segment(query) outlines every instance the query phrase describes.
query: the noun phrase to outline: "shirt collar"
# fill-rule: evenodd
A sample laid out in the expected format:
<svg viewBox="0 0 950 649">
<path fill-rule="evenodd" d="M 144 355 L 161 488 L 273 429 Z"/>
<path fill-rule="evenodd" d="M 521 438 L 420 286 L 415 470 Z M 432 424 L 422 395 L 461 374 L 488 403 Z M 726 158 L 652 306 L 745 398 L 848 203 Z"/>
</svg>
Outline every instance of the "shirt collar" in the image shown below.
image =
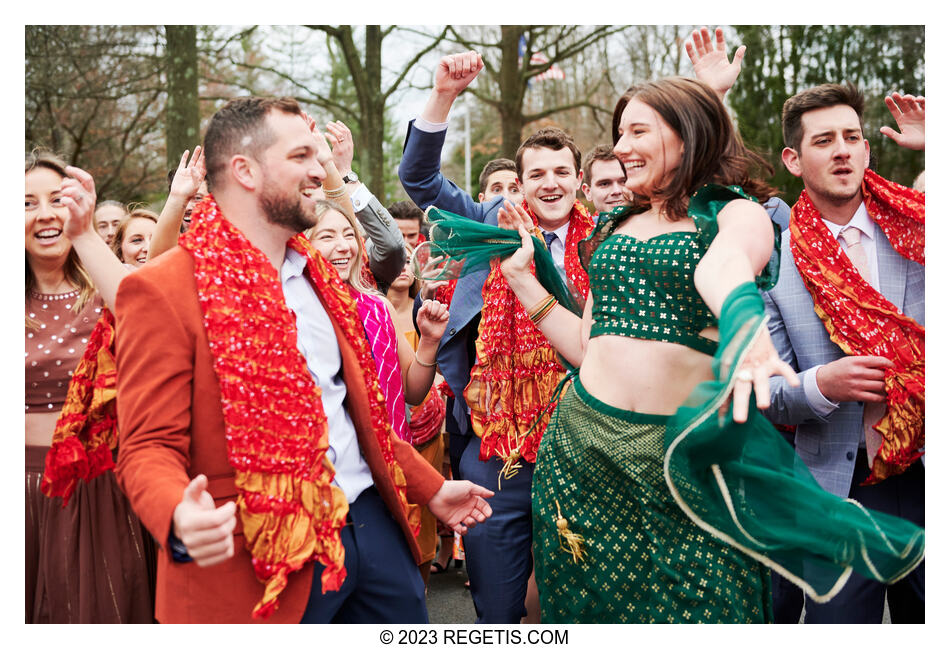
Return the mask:
<svg viewBox="0 0 950 649">
<path fill-rule="evenodd" d="M 849 222 L 843 225 L 839 225 L 827 220 L 822 219 L 832 234 L 832 238 L 837 239 L 840 235 L 841 231 L 847 227 L 854 227 L 858 229 L 867 237 L 871 240 L 874 240 L 875 228 L 863 201 L 859 206 Z"/>
<path fill-rule="evenodd" d="M 570 220 L 563 225 L 557 229 L 553 231 L 547 231 L 542 229 L 542 232 L 553 232 L 556 236 L 561 242 L 565 242 L 570 225 Z"/>
<path fill-rule="evenodd" d="M 280 271 L 281 280 L 285 282 L 290 279 L 302 275 L 306 265 L 307 260 L 304 256 L 289 247 L 285 248 L 285 256 Z"/>
</svg>

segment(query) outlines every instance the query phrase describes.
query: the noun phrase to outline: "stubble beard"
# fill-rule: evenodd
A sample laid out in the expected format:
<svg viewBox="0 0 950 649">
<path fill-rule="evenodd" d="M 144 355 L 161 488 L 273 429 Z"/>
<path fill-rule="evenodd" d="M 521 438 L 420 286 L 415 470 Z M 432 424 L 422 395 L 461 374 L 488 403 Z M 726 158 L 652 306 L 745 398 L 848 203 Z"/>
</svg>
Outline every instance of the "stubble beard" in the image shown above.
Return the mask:
<svg viewBox="0 0 950 649">
<path fill-rule="evenodd" d="M 316 224 L 315 208 L 308 213 L 304 207 L 300 196 L 283 194 L 273 189 L 273 184 L 266 180 L 259 200 L 259 204 L 269 223 L 290 229 L 296 232 L 302 232 Z"/>
</svg>

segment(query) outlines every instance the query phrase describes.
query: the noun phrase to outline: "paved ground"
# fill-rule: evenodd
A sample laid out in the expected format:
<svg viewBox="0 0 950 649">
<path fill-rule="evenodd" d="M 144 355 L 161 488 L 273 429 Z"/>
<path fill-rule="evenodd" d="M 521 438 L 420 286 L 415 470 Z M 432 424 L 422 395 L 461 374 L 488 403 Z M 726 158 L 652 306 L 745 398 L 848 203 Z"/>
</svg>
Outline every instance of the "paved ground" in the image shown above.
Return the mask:
<svg viewBox="0 0 950 649">
<path fill-rule="evenodd" d="M 445 624 L 472 624 L 477 620 L 469 589 L 464 586 L 467 576 L 464 568 L 456 568 L 453 560 L 450 568 L 444 573 L 431 575 L 428 587 L 427 602 L 430 623 Z"/>
</svg>

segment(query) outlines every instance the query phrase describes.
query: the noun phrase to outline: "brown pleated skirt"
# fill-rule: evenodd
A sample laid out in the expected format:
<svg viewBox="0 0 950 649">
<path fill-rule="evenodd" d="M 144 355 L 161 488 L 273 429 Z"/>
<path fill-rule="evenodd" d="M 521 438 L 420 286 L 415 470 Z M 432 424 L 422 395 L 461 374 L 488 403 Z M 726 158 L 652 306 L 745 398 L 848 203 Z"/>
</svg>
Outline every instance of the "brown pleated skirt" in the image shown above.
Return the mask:
<svg viewBox="0 0 950 649">
<path fill-rule="evenodd" d="M 118 485 L 114 473 L 109 471 L 87 483 L 81 481 L 64 509 L 62 497 L 48 498 L 39 490 L 48 447 L 26 446 L 25 582 L 26 588 L 26 623 L 153 623 L 156 553 L 154 541 L 142 526 Z"/>
</svg>

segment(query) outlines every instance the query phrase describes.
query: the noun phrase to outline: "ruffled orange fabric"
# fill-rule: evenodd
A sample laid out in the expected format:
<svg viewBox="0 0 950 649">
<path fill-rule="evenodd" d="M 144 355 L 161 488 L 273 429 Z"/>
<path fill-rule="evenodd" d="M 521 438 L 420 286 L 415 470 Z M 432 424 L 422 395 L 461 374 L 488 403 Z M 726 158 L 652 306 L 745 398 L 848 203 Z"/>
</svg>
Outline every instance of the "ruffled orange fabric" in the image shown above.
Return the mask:
<svg viewBox="0 0 950 649">
<path fill-rule="evenodd" d="M 115 318 L 108 309 L 104 308 L 91 334 L 86 348 L 70 381 L 65 402 L 57 421 L 50 449 L 46 456 L 44 473 L 40 488 L 47 497 L 62 496 L 64 508 L 80 480 L 89 481 L 114 467 L 112 452 L 117 446 L 116 413 Z"/>
<path fill-rule="evenodd" d="M 554 349 L 530 320 L 526 311 L 508 285 L 496 260 L 482 289 L 483 307 L 476 346 L 476 360 L 464 396 L 470 408 L 473 430 L 481 438 L 480 459 L 484 461 L 496 456 L 504 461 L 501 477 L 510 477 L 521 466 L 520 459 L 534 463 L 540 442 L 553 410 L 552 396 L 564 373 Z M 593 227 L 593 221 L 582 203 L 576 201 L 572 211 L 565 253 L 565 269 L 570 289 L 583 300 L 589 289 L 589 281 L 578 257 L 577 244 L 589 235 Z M 537 224 L 537 217 L 528 209 L 533 221 Z"/>
<path fill-rule="evenodd" d="M 863 279 L 846 254 L 832 237 L 807 193 L 803 192 L 792 209 L 789 229 L 793 257 L 807 289 L 813 298 L 815 310 L 834 342 L 848 355 L 872 355 L 886 357 L 894 363 L 895 367 L 885 370 L 886 414 L 873 427 L 881 436 L 881 445 L 874 452 L 870 476 L 864 484 L 873 484 L 904 471 L 920 456 L 925 440 L 925 328 L 905 315 Z M 924 228 L 925 206 L 923 193 L 886 180 L 869 170 L 865 174 L 863 189 L 867 210 L 873 221 L 878 224 L 895 250 L 907 259 L 924 265 Z"/>
</svg>

